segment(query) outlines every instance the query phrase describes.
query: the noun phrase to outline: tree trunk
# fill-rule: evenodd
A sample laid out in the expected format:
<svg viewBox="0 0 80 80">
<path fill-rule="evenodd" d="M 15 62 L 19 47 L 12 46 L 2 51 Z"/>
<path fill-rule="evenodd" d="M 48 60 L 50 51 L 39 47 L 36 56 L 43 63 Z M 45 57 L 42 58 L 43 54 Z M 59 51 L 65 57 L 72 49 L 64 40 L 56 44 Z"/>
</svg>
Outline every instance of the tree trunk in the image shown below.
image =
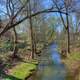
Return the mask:
<svg viewBox="0 0 80 80">
<path fill-rule="evenodd" d="M 32 54 L 32 59 L 34 59 L 34 38 L 32 25 L 32 19 L 30 16 L 29 20 L 30 24 L 30 28 L 31 38 L 31 45 L 32 53 L 31 56 Z M 29 0 L 29 13 L 27 13 L 31 16 L 31 5 Z"/>
<path fill-rule="evenodd" d="M 34 52 L 36 55 L 36 49 L 37 51 L 36 46 L 36 33 L 34 31 Z"/>
<path fill-rule="evenodd" d="M 13 55 L 14 59 L 17 55 L 18 50 L 17 45 L 18 41 L 17 40 L 17 34 L 15 28 L 16 27 L 13 28 L 14 34 L 14 46 Z"/>
<path fill-rule="evenodd" d="M 34 41 L 33 34 L 32 23 L 32 19 L 30 19 L 30 26 L 31 38 L 31 43 L 32 55 L 32 60 L 34 57 Z"/>
<path fill-rule="evenodd" d="M 66 15 L 67 25 L 66 29 L 67 31 L 67 52 L 70 53 L 70 38 L 69 27 L 69 20 L 68 15 Z M 68 12 L 67 9 L 66 11 Z"/>
<path fill-rule="evenodd" d="M 68 26 L 67 33 L 67 52 L 70 53 L 70 37 L 69 28 Z"/>
</svg>

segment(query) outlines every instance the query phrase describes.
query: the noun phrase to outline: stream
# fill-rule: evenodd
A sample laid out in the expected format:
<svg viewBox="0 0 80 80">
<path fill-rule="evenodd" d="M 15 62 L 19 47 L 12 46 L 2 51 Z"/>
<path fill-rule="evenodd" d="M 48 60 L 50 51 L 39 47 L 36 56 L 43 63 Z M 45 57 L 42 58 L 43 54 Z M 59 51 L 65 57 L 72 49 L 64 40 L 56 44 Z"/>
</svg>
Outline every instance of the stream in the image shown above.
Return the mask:
<svg viewBox="0 0 80 80">
<path fill-rule="evenodd" d="M 43 55 L 38 58 L 38 59 L 40 63 L 39 63 L 37 71 L 36 70 L 35 74 L 34 74 L 27 80 L 68 80 L 66 78 L 67 74 L 67 70 L 65 65 L 61 62 L 61 57 L 57 49 L 58 45 L 57 47 L 57 44 L 54 43 L 52 44 L 43 51 L 41 55 Z"/>
</svg>

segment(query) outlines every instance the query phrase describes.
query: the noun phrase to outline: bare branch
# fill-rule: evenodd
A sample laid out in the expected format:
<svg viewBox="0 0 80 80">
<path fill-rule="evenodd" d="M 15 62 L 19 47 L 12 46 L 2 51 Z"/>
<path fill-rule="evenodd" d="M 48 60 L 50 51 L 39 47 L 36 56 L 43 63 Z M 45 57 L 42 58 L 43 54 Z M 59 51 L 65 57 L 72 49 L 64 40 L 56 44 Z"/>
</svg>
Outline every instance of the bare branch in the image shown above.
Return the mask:
<svg viewBox="0 0 80 80">
<path fill-rule="evenodd" d="M 51 13 L 55 12 L 60 13 L 67 15 L 69 15 L 67 13 L 56 10 L 51 10 L 52 8 L 48 9 L 46 9 L 42 11 L 37 12 L 29 16 L 24 17 L 24 18 L 17 22 L 16 23 L 4 28 L 4 30 L 0 33 L 0 37 L 2 35 L 10 29 L 18 25 L 27 19 L 31 17 L 33 17 L 43 13 Z"/>
</svg>

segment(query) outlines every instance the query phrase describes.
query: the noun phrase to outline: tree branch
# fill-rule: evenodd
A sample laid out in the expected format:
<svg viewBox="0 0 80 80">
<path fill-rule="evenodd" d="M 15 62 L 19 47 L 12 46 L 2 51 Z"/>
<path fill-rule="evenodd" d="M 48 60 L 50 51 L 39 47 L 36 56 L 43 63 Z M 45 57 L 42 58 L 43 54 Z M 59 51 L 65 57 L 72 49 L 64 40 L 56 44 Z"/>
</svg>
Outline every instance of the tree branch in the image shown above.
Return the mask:
<svg viewBox="0 0 80 80">
<path fill-rule="evenodd" d="M 17 22 L 11 25 L 9 25 L 9 26 L 4 28 L 4 30 L 0 33 L 0 37 L 2 35 L 10 29 L 18 25 L 27 19 L 31 17 L 33 17 L 43 13 L 51 13 L 55 12 L 60 13 L 67 15 L 69 15 L 67 13 L 57 10 L 51 10 L 52 8 L 48 9 L 46 9 L 42 11 L 37 12 L 29 16 L 24 17 L 24 18 Z"/>
</svg>

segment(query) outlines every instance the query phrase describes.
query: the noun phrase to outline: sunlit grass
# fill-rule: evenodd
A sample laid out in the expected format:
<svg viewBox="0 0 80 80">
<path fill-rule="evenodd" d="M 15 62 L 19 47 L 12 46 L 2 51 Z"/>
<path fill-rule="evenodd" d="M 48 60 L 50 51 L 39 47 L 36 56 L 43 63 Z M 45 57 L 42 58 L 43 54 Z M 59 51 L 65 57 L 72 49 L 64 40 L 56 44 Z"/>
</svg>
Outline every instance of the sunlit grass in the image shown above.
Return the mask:
<svg viewBox="0 0 80 80">
<path fill-rule="evenodd" d="M 28 76 L 29 76 L 30 73 L 31 75 L 31 71 L 29 70 L 32 70 L 36 68 L 37 67 L 33 64 L 26 63 L 22 63 L 16 66 L 16 67 L 12 69 L 11 74 L 12 75 L 15 77 L 20 78 L 18 79 L 23 79 Z"/>
<path fill-rule="evenodd" d="M 11 75 L 7 77 L 3 80 L 13 80 L 15 79 L 11 79 L 10 76 L 14 77 L 15 78 L 17 79 L 15 80 L 23 80 L 31 74 L 32 74 L 32 70 L 35 70 L 36 69 L 36 65 L 33 63 L 25 63 L 21 62 L 21 63 L 17 65 L 11 69 L 10 68 L 10 72 L 9 75 Z"/>
</svg>

